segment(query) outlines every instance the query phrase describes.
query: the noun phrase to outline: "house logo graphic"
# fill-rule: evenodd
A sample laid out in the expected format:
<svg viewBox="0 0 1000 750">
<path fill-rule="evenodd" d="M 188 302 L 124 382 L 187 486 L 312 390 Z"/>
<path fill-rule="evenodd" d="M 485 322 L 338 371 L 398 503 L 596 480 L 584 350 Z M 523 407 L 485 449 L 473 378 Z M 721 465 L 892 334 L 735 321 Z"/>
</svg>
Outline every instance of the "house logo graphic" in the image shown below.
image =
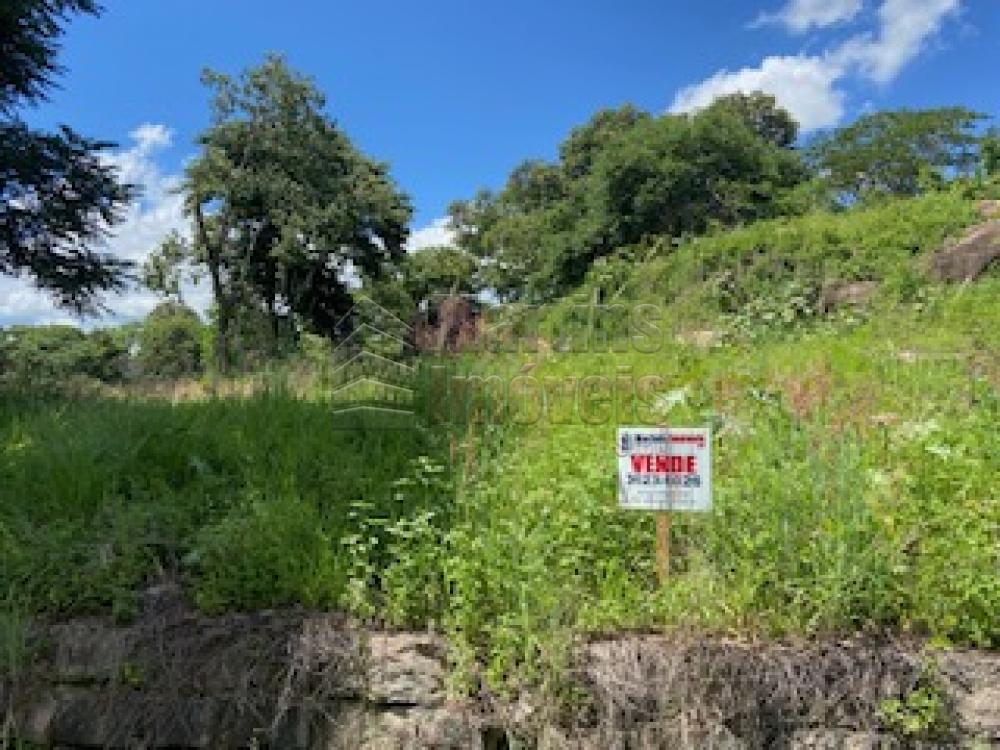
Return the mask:
<svg viewBox="0 0 1000 750">
<path fill-rule="evenodd" d="M 367 297 L 360 296 L 352 309 L 339 320 L 334 330 L 336 345 L 333 352 L 333 368 L 331 374 L 331 399 L 336 425 L 347 428 L 359 426 L 393 428 L 411 427 L 414 421 L 413 385 L 415 376 L 413 334 L 412 327 Z"/>
</svg>

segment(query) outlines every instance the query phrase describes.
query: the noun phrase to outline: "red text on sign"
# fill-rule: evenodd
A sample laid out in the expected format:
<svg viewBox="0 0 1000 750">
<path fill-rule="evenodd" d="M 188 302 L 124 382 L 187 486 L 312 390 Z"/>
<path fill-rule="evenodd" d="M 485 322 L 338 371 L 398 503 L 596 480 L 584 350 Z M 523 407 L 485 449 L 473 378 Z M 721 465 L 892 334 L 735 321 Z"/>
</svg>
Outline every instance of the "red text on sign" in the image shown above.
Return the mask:
<svg viewBox="0 0 1000 750">
<path fill-rule="evenodd" d="M 631 465 L 633 473 L 664 474 L 697 474 L 696 457 L 689 455 L 685 456 L 671 455 L 631 455 Z"/>
</svg>

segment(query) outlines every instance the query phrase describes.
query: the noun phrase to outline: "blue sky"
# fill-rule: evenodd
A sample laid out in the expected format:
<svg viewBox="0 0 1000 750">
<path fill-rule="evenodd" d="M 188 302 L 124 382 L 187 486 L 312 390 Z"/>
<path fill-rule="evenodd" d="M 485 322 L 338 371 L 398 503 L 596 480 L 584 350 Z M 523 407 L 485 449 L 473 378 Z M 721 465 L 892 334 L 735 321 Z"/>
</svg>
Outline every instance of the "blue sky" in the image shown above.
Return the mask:
<svg viewBox="0 0 1000 750">
<path fill-rule="evenodd" d="M 775 0 L 767 2 L 631 0 L 474 3 L 443 0 L 418 3 L 371 0 L 362 3 L 306 1 L 279 3 L 244 0 L 107 0 L 103 17 L 74 19 L 65 38 L 62 60 L 68 69 L 50 102 L 24 115 L 33 123 L 46 126 L 64 121 L 86 134 L 119 142 L 118 160 L 129 177 L 143 183 L 148 190 L 112 243 L 112 249 L 139 260 L 166 230 L 183 227 L 178 202 L 169 192 L 208 117 L 206 94 L 198 79 L 203 66 L 235 73 L 270 51 L 283 52 L 294 67 L 313 76 L 328 97 L 330 113 L 365 152 L 390 162 L 397 182 L 414 198 L 416 246 L 448 238 L 438 221 L 452 199 L 470 196 L 479 186 L 498 187 L 515 164 L 528 157 L 551 158 L 569 129 L 600 108 L 630 102 L 650 111 L 685 110 L 707 103 L 714 95 L 740 88 L 770 90 L 811 129 L 837 125 L 868 109 L 959 104 L 1000 115 L 1000 0 Z M 60 320 L 63 316 L 22 282 L 0 281 L 0 322 Z M 138 293 L 112 303 L 122 320 L 142 315 L 156 300 Z"/>
</svg>

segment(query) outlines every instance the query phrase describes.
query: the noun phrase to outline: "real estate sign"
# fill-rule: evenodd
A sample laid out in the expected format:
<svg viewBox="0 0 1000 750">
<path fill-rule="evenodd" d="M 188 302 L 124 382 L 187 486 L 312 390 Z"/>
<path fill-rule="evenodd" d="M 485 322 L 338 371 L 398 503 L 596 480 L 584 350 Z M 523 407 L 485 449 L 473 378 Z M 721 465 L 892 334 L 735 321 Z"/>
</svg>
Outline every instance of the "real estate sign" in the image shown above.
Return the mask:
<svg viewBox="0 0 1000 750">
<path fill-rule="evenodd" d="M 708 511 L 711 507 L 711 438 L 709 428 L 625 427 L 618 429 L 619 505 L 625 509 L 664 511 Z"/>
</svg>

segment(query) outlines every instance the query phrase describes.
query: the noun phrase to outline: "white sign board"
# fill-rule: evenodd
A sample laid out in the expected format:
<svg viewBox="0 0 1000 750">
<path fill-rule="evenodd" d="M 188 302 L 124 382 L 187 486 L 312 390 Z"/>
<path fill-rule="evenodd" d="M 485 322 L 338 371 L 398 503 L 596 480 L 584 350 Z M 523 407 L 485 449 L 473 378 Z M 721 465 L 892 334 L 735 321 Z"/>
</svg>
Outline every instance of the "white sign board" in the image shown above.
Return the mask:
<svg viewBox="0 0 1000 750">
<path fill-rule="evenodd" d="M 711 437 L 709 428 L 626 427 L 618 429 L 617 446 L 619 469 L 619 505 L 625 509 L 665 511 L 708 511 L 711 507 Z"/>
</svg>

